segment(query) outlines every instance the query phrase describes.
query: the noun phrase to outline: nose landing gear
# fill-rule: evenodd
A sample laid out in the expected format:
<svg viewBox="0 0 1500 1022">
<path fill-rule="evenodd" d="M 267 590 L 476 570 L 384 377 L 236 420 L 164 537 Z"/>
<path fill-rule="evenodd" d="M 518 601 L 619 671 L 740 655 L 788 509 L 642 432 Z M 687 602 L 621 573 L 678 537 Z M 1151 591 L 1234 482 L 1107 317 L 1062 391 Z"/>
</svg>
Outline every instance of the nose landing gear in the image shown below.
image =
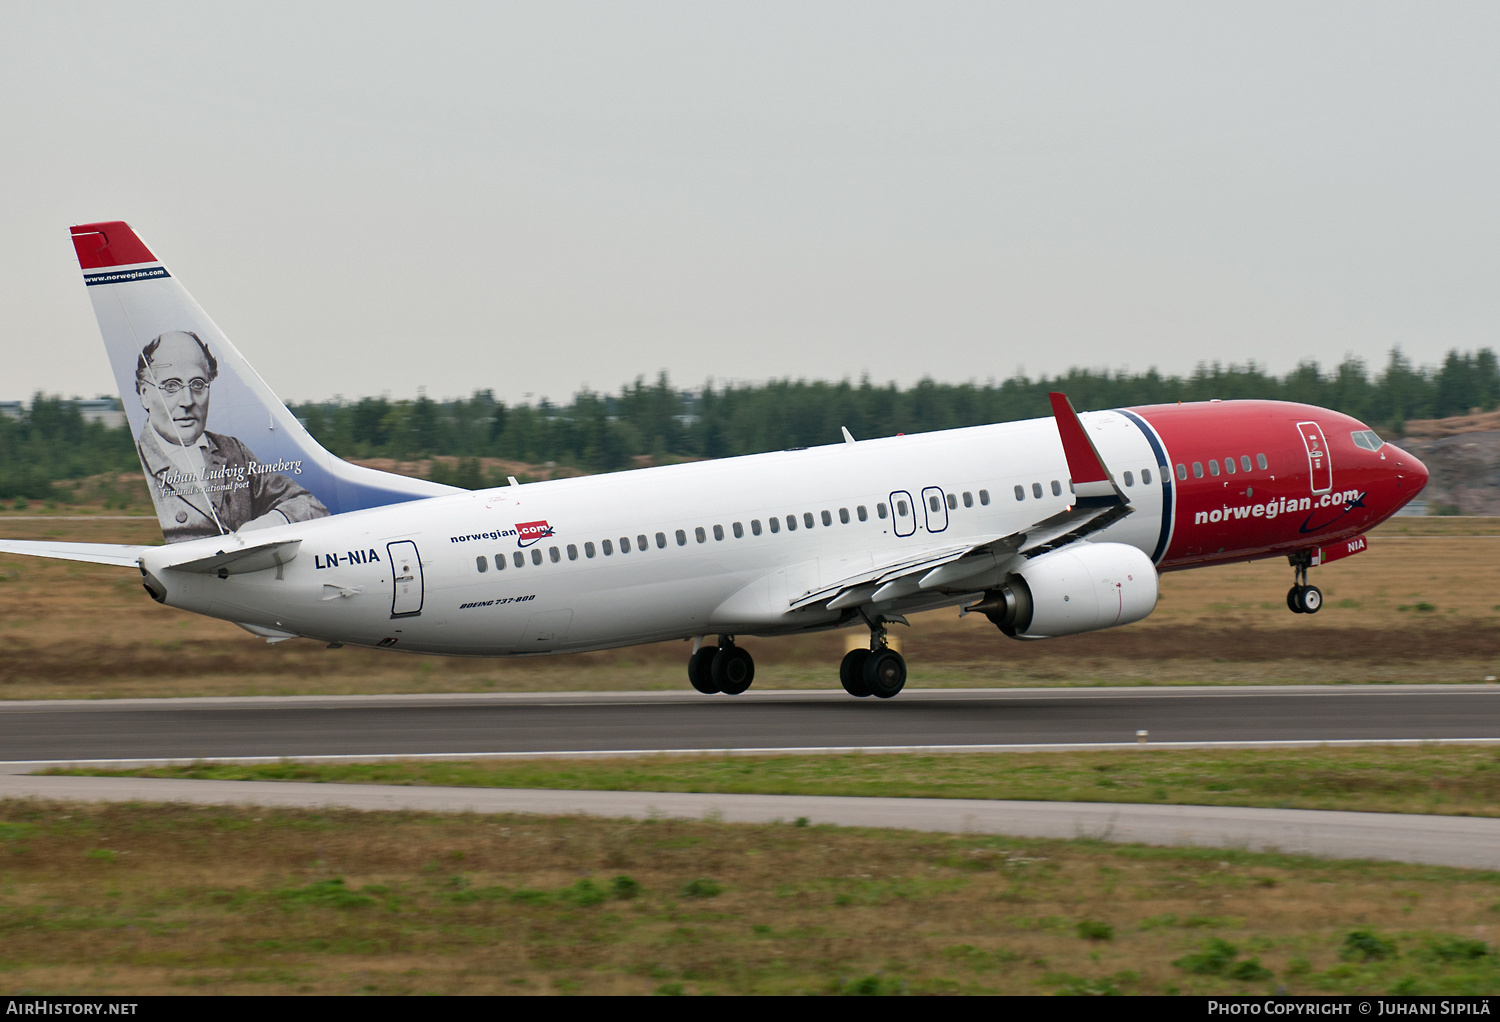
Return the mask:
<svg viewBox="0 0 1500 1022">
<path fill-rule="evenodd" d="M 904 687 L 907 675 L 904 659 L 899 652 L 889 648 L 884 624 L 872 624 L 871 629 L 871 642 L 869 650 L 857 648 L 848 652 L 840 663 L 840 681 L 846 692 L 857 697 L 873 696 L 888 699 L 898 694 Z"/>
<path fill-rule="evenodd" d="M 1323 601 L 1322 593 L 1317 587 L 1307 583 L 1307 573 L 1311 556 L 1305 553 L 1289 557 L 1295 572 L 1295 583 L 1286 596 L 1288 609 L 1297 614 L 1314 614 L 1321 608 Z"/>
<path fill-rule="evenodd" d="M 721 693 L 731 695 L 743 694 L 751 685 L 754 677 L 754 662 L 749 652 L 735 645 L 733 636 L 721 635 L 717 646 L 702 645 L 691 656 L 688 663 L 688 673 L 693 689 L 705 694 Z"/>
</svg>

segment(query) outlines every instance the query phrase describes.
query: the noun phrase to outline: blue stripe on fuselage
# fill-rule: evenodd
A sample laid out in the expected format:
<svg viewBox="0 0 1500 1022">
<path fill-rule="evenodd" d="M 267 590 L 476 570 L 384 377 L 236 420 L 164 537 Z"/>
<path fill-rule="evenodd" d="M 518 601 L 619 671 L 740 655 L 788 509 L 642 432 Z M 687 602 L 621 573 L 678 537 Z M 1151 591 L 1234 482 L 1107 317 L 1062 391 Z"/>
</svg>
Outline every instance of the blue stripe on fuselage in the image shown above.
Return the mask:
<svg viewBox="0 0 1500 1022">
<path fill-rule="evenodd" d="M 1160 563 L 1164 556 L 1170 540 L 1173 510 L 1174 479 L 1171 466 L 1162 444 L 1155 432 L 1139 415 L 1124 409 L 1115 409 L 1125 416 L 1139 428 L 1147 439 L 1155 455 L 1162 488 L 1162 517 L 1158 541 L 1151 558 L 1154 563 Z"/>
</svg>

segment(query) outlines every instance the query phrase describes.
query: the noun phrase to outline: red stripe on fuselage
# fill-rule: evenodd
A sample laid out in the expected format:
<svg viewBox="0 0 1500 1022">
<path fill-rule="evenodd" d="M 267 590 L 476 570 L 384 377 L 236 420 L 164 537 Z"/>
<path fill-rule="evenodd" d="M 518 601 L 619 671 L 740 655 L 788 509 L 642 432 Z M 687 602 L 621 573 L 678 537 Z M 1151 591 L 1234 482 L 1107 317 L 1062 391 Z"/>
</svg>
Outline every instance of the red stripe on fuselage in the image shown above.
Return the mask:
<svg viewBox="0 0 1500 1022">
<path fill-rule="evenodd" d="M 1391 516 L 1425 486 L 1428 472 L 1416 458 L 1389 443 L 1373 453 L 1355 445 L 1352 434 L 1368 427 L 1348 415 L 1298 403 L 1244 400 L 1130 408 L 1155 428 L 1168 454 L 1174 489 L 1172 542 L 1158 567 L 1168 570 L 1208 563 L 1240 561 L 1291 553 L 1358 535 Z M 1332 489 L 1314 494 L 1307 450 L 1298 423 L 1317 422 L 1322 428 L 1332 469 Z M 1225 469 L 1229 458 L 1234 458 L 1234 472 Z M 1203 467 L 1201 479 L 1194 471 L 1195 463 Z"/>
</svg>

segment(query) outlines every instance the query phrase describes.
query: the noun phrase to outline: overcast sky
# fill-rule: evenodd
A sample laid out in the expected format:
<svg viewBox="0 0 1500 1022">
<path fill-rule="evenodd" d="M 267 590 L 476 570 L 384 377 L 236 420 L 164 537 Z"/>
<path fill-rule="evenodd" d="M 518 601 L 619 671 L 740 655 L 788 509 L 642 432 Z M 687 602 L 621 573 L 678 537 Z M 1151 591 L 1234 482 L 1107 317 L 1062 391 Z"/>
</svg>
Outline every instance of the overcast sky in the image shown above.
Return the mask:
<svg viewBox="0 0 1500 1022">
<path fill-rule="evenodd" d="M 116 392 L 67 234 L 70 223 L 127 219 L 278 392 L 293 400 L 372 394 L 458 396 L 486 386 L 506 400 L 606 390 L 665 369 L 678 384 L 775 378 L 978 381 L 1085 366 L 1186 373 L 1200 360 L 1257 361 L 1280 373 L 1311 357 L 1328 367 L 1351 353 L 1379 367 L 1394 344 L 1420 362 L 1500 341 L 1500 6 L 1493 3 L 767 3 L 68 3 L 0 2 L 0 399 Z"/>
</svg>

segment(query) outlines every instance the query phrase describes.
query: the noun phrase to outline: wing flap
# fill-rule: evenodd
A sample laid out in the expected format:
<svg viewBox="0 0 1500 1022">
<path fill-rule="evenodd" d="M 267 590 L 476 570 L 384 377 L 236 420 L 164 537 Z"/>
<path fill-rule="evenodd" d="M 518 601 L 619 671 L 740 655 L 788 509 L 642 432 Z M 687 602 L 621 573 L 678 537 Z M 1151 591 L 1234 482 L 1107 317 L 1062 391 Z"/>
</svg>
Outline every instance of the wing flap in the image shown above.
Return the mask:
<svg viewBox="0 0 1500 1022">
<path fill-rule="evenodd" d="M 1031 558 L 1077 541 L 1112 524 L 1130 513 L 1134 508 L 1127 503 L 1100 507 L 1078 507 L 1057 516 L 1026 534 L 1026 538 L 1019 551 L 1024 557 Z"/>
<path fill-rule="evenodd" d="M 924 574 L 934 568 L 963 556 L 975 548 L 973 542 L 945 546 L 902 557 L 805 593 L 790 602 L 790 609 L 798 609 L 826 601 L 836 600 L 848 591 L 867 588 L 872 595 L 887 584 L 908 575 L 920 572 Z M 841 602 L 839 609 L 853 603 Z M 856 602 L 869 602 L 867 598 Z"/>
</svg>

